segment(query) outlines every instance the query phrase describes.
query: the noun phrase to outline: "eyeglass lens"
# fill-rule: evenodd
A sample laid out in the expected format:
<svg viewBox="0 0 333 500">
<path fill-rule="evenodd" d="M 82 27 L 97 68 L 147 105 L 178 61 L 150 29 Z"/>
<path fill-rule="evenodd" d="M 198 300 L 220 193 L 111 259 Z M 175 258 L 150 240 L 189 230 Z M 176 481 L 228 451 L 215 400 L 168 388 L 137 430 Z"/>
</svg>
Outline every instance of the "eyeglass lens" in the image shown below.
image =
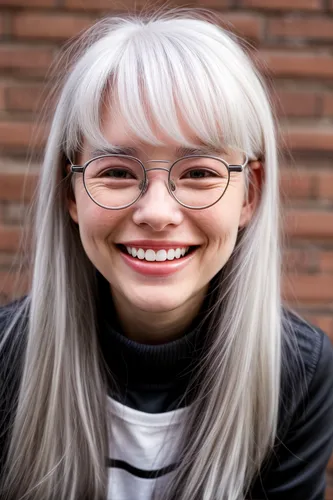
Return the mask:
<svg viewBox="0 0 333 500">
<path fill-rule="evenodd" d="M 145 187 L 145 172 L 140 162 L 134 159 L 120 156 L 105 156 L 91 161 L 85 169 L 84 180 L 89 196 L 99 205 L 106 208 L 121 208 L 133 204 L 141 195 Z M 179 160 L 172 166 L 169 176 L 169 186 L 173 196 L 183 205 L 194 208 L 207 207 L 218 201 L 223 195 L 228 185 L 229 179 L 229 171 L 223 161 L 209 157 L 193 157 Z"/>
</svg>

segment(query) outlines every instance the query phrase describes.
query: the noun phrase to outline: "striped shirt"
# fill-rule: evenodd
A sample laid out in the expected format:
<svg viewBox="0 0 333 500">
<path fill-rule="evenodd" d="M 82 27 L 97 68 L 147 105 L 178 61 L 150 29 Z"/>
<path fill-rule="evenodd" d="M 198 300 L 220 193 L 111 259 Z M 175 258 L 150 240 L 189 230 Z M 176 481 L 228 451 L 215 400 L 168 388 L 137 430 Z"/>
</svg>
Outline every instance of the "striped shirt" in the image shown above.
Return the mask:
<svg viewBox="0 0 333 500">
<path fill-rule="evenodd" d="M 172 478 L 177 460 L 177 451 L 183 422 L 190 407 L 162 413 L 146 413 L 126 406 L 109 397 L 108 398 L 108 408 L 110 419 L 110 440 L 108 466 L 109 470 L 108 500 L 152 500 L 154 489 L 165 488 L 168 480 Z"/>
</svg>

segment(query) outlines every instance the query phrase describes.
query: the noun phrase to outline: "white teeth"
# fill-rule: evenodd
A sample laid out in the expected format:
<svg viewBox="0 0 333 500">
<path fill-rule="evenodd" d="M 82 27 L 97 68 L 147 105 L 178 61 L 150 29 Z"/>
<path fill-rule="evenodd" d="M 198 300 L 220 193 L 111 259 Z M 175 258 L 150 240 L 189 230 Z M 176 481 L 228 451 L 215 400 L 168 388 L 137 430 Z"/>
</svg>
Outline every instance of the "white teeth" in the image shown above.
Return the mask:
<svg viewBox="0 0 333 500">
<path fill-rule="evenodd" d="M 167 250 L 163 249 L 159 250 L 155 252 L 154 250 L 150 249 L 145 250 L 141 248 L 137 248 L 126 246 L 127 251 L 132 257 L 136 257 L 141 260 L 145 260 L 149 262 L 153 262 L 155 261 L 162 262 L 167 260 L 172 261 L 170 260 L 178 259 L 183 256 L 189 251 L 189 247 L 185 247 Z"/>
<path fill-rule="evenodd" d="M 140 248 L 140 249 L 137 250 L 137 257 L 141 260 L 143 260 L 145 258 L 145 254 L 144 250 Z"/>
<path fill-rule="evenodd" d="M 154 251 L 150 249 L 148 249 L 145 253 L 145 260 L 152 262 L 156 260 L 156 256 L 155 251 Z"/>
<path fill-rule="evenodd" d="M 175 257 L 175 250 L 171 249 L 169 249 L 168 252 L 167 256 L 168 260 L 173 260 Z"/>
<path fill-rule="evenodd" d="M 167 260 L 167 254 L 166 250 L 158 250 L 156 253 L 156 261 L 163 261 Z"/>
<path fill-rule="evenodd" d="M 181 249 L 179 248 L 177 248 L 175 252 L 175 255 L 176 259 L 179 259 L 181 255 Z"/>
</svg>

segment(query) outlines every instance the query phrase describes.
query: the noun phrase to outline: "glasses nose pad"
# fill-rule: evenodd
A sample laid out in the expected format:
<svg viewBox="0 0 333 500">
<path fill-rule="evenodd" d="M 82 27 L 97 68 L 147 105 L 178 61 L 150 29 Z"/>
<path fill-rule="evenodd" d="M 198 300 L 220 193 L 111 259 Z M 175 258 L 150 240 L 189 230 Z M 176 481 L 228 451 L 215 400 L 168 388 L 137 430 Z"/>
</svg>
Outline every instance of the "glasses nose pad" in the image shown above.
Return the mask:
<svg viewBox="0 0 333 500">
<path fill-rule="evenodd" d="M 148 181 L 142 180 L 139 185 L 139 190 L 143 193 L 141 194 L 145 194 L 147 190 L 148 186 Z"/>
<path fill-rule="evenodd" d="M 148 179 L 144 180 L 142 180 L 139 185 L 139 189 L 142 193 L 143 196 L 146 192 L 148 188 Z M 170 189 L 170 190 L 174 192 L 176 190 L 176 186 L 174 182 L 170 179 L 169 183 Z"/>
</svg>

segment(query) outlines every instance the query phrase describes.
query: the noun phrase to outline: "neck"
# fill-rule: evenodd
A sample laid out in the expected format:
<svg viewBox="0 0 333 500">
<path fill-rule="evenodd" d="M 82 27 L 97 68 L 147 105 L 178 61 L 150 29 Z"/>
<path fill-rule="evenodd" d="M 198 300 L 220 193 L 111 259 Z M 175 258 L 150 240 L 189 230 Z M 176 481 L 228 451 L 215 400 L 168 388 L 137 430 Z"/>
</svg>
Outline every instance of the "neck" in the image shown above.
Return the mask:
<svg viewBox="0 0 333 500">
<path fill-rule="evenodd" d="M 171 311 L 155 312 L 141 310 L 127 304 L 123 297 L 113 293 L 112 295 L 120 326 L 125 335 L 130 339 L 139 343 L 152 344 L 160 344 L 169 342 L 175 340 L 183 335 L 190 327 L 199 312 L 204 300 L 206 290 L 203 290 L 176 309 Z"/>
</svg>

